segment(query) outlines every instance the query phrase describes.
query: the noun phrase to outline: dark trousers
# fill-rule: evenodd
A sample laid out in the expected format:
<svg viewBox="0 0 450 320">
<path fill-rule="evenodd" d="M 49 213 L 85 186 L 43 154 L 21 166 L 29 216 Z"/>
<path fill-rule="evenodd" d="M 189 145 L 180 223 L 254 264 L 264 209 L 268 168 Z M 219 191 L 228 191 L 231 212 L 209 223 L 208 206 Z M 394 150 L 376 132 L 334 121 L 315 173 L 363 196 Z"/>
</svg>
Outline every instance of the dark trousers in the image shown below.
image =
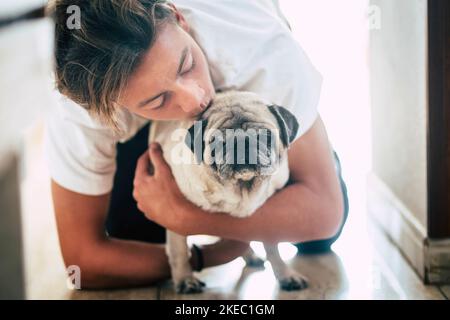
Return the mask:
<svg viewBox="0 0 450 320">
<path fill-rule="evenodd" d="M 156 243 L 165 243 L 165 229 L 159 225 L 147 219 L 143 213 L 137 208 L 137 204 L 132 195 L 133 187 L 133 183 L 137 160 L 148 148 L 148 143 L 149 125 L 146 125 L 130 140 L 125 143 L 119 143 L 117 146 L 117 155 L 116 159 L 117 167 L 111 197 L 110 206 L 106 222 L 106 230 L 109 235 L 116 238 Z"/>
<path fill-rule="evenodd" d="M 133 182 L 137 160 L 145 151 L 148 147 L 148 143 L 149 125 L 146 125 L 130 140 L 125 143 L 119 143 L 117 146 L 117 169 L 114 180 L 114 184 L 111 196 L 110 206 L 106 222 L 106 230 L 109 235 L 116 238 L 141 241 L 155 243 L 165 243 L 165 229 L 159 225 L 147 219 L 143 213 L 137 208 L 137 204 L 132 196 Z M 336 153 L 334 151 L 335 161 L 343 193 L 345 208 L 345 218 L 340 230 L 333 238 L 297 244 L 296 245 L 300 252 L 305 253 L 315 253 L 328 251 L 331 245 L 339 236 L 348 214 L 348 202 L 346 186 L 342 178 L 340 162 Z"/>
</svg>

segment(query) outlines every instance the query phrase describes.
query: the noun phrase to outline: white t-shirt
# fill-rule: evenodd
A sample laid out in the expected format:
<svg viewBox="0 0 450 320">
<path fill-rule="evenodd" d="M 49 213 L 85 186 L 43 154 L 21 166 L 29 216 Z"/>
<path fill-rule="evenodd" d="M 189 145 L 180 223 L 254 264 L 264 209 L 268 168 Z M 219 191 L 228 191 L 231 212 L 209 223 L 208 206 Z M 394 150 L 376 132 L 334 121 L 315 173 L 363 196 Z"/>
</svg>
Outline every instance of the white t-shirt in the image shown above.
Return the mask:
<svg viewBox="0 0 450 320">
<path fill-rule="evenodd" d="M 284 20 L 271 0 L 173 0 L 174 4 L 180 9 L 190 26 L 194 38 L 205 54 L 209 64 L 213 83 L 216 89 L 235 89 L 255 92 L 270 101 L 287 108 L 297 117 L 300 127 L 298 137 L 305 133 L 312 125 L 318 115 L 317 108 L 322 80 L 321 76 L 311 63 L 300 46 L 294 39 Z M 149 121 L 123 110 L 118 113 L 123 134 L 119 134 L 93 120 L 85 109 L 59 94 L 59 103 L 49 114 L 47 121 L 46 152 L 51 177 L 60 185 L 75 192 L 90 195 L 100 195 L 111 191 L 116 167 L 116 143 L 128 141 L 133 135 Z"/>
</svg>

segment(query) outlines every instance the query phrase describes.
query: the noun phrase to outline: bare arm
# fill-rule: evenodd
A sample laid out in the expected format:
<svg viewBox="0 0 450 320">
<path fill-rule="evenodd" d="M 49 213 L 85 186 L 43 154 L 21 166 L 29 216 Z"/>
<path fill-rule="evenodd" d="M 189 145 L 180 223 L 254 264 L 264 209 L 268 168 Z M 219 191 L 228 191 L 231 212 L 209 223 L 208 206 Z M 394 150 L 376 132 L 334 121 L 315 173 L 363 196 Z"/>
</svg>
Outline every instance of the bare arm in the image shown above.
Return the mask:
<svg viewBox="0 0 450 320">
<path fill-rule="evenodd" d="M 161 162 L 160 157 L 154 150 L 150 152 L 152 161 L 160 168 L 160 175 L 152 178 L 139 179 L 135 185 L 135 196 L 142 210 L 146 213 L 149 218 L 181 234 L 209 234 L 221 237 L 243 241 L 259 240 L 266 242 L 279 242 L 284 241 L 301 242 L 331 237 L 337 232 L 343 217 L 343 200 L 338 178 L 334 166 L 331 149 L 323 123 L 319 117 L 310 130 L 300 138 L 294 142 L 289 151 L 290 184 L 275 194 L 260 208 L 251 216 L 247 218 L 235 218 L 225 214 L 212 214 L 204 211 L 181 197 L 178 191 L 169 191 L 175 189 L 170 180 L 169 169 Z M 171 214 L 167 214 L 168 210 L 162 209 L 165 204 L 162 199 L 153 210 L 146 210 L 145 197 L 145 190 L 151 188 L 155 193 L 158 188 L 167 195 L 165 202 L 172 206 Z M 170 184 L 169 188 L 164 186 Z"/>
<path fill-rule="evenodd" d="M 81 288 L 99 288 L 132 286 L 150 284 L 170 276 L 170 270 L 167 257 L 165 252 L 164 245 L 124 240 L 107 237 L 104 226 L 110 195 L 89 196 L 76 193 L 63 188 L 52 180 L 52 192 L 58 232 L 62 254 L 66 266 L 77 265 L 81 268 Z M 235 241 L 221 241 L 223 242 L 204 247 L 205 267 L 226 263 L 241 255 L 248 248 L 247 244 Z M 192 264 L 196 263 L 193 258 Z"/>
</svg>

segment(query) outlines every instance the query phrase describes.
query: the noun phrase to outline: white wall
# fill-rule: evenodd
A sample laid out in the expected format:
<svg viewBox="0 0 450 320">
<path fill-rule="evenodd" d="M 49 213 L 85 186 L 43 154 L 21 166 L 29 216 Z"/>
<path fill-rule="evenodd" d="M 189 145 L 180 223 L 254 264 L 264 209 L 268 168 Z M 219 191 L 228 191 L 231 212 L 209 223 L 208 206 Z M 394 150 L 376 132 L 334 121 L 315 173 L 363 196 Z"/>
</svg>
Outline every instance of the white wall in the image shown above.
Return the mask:
<svg viewBox="0 0 450 320">
<path fill-rule="evenodd" d="M 381 10 L 381 30 L 372 30 L 370 44 L 372 132 L 373 154 L 373 169 L 376 174 L 391 190 L 395 195 L 409 210 L 425 229 L 426 225 L 426 125 L 427 89 L 426 68 L 427 62 L 426 21 L 426 0 L 371 0 L 371 4 L 378 6 Z"/>
</svg>

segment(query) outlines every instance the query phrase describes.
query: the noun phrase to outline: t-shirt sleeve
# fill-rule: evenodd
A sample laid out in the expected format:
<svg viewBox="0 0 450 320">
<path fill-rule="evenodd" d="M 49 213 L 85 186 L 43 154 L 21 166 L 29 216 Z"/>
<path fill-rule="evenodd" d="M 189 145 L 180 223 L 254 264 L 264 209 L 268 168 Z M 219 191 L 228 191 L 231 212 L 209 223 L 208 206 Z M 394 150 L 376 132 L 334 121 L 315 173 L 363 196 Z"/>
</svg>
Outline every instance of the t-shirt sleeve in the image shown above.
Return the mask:
<svg viewBox="0 0 450 320">
<path fill-rule="evenodd" d="M 111 192 L 116 168 L 116 150 L 117 138 L 111 129 L 101 126 L 91 119 L 86 110 L 67 99 L 60 99 L 60 103 L 46 116 L 45 153 L 51 178 L 61 186 L 75 192 L 88 195 L 99 195 Z"/>
<path fill-rule="evenodd" d="M 252 60 L 241 62 L 240 71 L 234 80 L 239 89 L 257 93 L 272 103 L 285 107 L 295 115 L 299 123 L 299 128 L 296 139 L 300 137 L 310 129 L 317 118 L 323 78 L 319 71 L 315 67 L 303 49 L 288 29 L 280 25 L 273 33 L 253 42 L 257 49 L 252 51 Z"/>
<path fill-rule="evenodd" d="M 296 138 L 298 138 L 307 132 L 313 125 L 319 114 L 318 110 L 321 94 L 323 78 L 319 71 L 314 66 L 305 52 L 293 37 L 289 31 L 284 34 L 285 39 L 283 41 L 284 48 L 280 49 L 279 56 L 280 63 L 276 62 L 277 59 L 273 62 L 272 75 L 280 80 L 276 92 L 280 93 L 272 96 L 272 101 L 278 103 L 291 111 L 296 117 L 299 123 L 299 129 Z"/>
</svg>

